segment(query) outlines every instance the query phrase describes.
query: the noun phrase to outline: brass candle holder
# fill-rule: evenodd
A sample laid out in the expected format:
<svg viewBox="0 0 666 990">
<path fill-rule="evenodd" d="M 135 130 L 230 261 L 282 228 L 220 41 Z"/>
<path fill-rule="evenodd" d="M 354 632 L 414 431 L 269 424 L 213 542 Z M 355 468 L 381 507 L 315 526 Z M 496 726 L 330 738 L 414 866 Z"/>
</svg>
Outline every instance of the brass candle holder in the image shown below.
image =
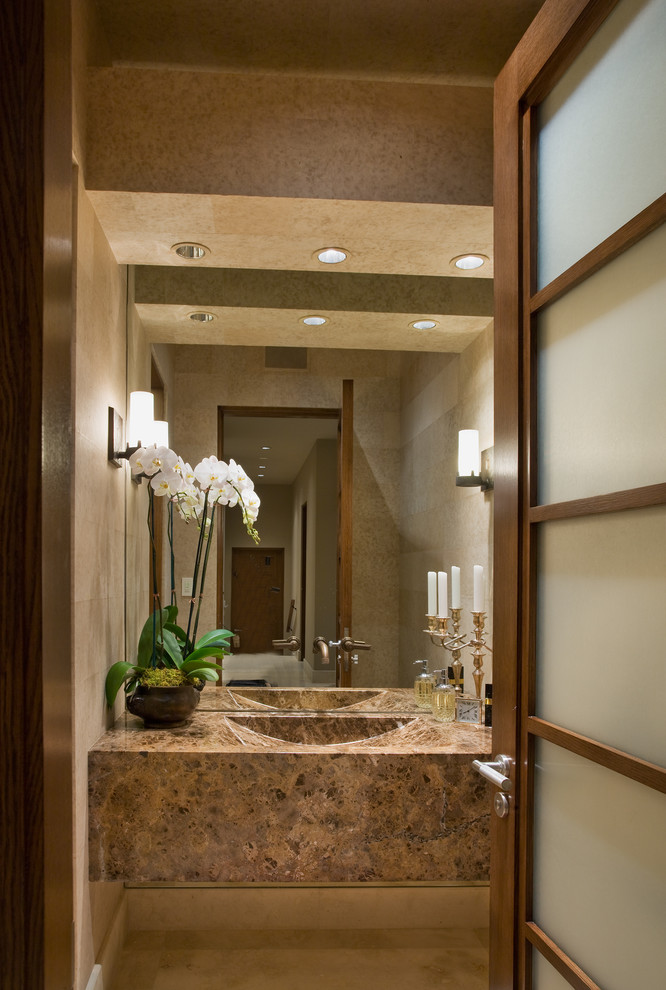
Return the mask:
<svg viewBox="0 0 666 990">
<path fill-rule="evenodd" d="M 446 645 L 445 648 L 449 649 L 452 655 L 452 661 L 454 688 L 457 696 L 462 695 L 464 686 L 461 673 L 462 669 L 461 652 L 465 644 L 464 642 L 465 636 L 459 634 L 460 621 L 461 617 L 461 608 L 455 608 L 451 607 L 451 618 L 453 626 L 453 635 L 451 638 L 451 645 Z"/>
<path fill-rule="evenodd" d="M 486 651 L 492 653 L 492 650 L 488 647 L 484 638 L 484 631 L 486 611 L 472 611 L 473 623 L 474 628 L 473 635 L 469 642 L 463 645 L 470 647 L 472 651 L 474 670 L 472 674 L 474 680 L 477 699 L 481 699 L 481 690 L 484 678 L 483 663 L 483 659 Z"/>
</svg>

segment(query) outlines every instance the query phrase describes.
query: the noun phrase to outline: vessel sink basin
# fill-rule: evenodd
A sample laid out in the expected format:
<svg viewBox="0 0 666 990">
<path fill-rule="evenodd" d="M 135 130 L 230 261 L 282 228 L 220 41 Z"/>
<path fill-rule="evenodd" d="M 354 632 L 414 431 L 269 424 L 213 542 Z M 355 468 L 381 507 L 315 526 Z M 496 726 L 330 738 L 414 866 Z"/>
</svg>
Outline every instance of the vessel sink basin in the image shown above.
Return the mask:
<svg viewBox="0 0 666 990">
<path fill-rule="evenodd" d="M 331 745 L 342 744 L 365 740 L 380 736 L 409 724 L 414 719 L 395 716 L 379 715 L 358 716 L 354 715 L 314 714 L 236 714 L 227 716 L 233 724 L 242 726 L 262 735 L 288 742 L 304 745 Z"/>
<path fill-rule="evenodd" d="M 245 688 L 240 690 L 230 687 L 229 692 L 239 700 L 249 701 L 275 709 L 299 711 L 333 711 L 368 701 L 378 696 L 380 692 L 376 690 L 349 690 L 329 688 L 316 690 L 304 688 L 293 689 L 265 688 Z"/>
</svg>

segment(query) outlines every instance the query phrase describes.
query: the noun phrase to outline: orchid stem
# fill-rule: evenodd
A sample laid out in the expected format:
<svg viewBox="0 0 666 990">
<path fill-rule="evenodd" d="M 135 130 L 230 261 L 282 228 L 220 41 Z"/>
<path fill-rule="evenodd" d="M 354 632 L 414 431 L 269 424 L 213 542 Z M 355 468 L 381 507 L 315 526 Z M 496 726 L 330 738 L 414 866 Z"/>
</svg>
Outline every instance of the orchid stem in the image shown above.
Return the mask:
<svg viewBox="0 0 666 990">
<path fill-rule="evenodd" d="M 190 641 L 190 633 L 194 611 L 194 605 L 197 594 L 197 589 L 198 575 L 206 527 L 208 499 L 208 490 L 205 493 L 197 548 L 193 576 L 192 595 L 190 602 L 186 639 Z"/>
<path fill-rule="evenodd" d="M 215 505 L 213 505 L 211 513 L 210 524 L 207 536 L 207 541 L 202 570 L 199 595 L 198 599 L 196 616 L 192 639 L 193 650 L 196 642 L 196 637 L 205 581 L 209 555 L 212 539 L 214 525 Z"/>
</svg>

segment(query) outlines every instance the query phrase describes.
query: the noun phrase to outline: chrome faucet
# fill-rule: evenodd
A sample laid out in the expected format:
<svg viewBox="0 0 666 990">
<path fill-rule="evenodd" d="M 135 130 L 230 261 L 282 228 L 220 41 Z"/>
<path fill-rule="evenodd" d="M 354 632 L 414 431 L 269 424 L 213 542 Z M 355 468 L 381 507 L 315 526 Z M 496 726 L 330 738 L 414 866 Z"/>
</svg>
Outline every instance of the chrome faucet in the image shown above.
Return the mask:
<svg viewBox="0 0 666 990">
<path fill-rule="evenodd" d="M 313 650 L 320 652 L 322 657 L 322 664 L 327 664 L 330 662 L 328 645 L 326 639 L 321 636 L 317 636 L 313 642 Z"/>
<path fill-rule="evenodd" d="M 299 638 L 293 635 L 287 639 L 276 639 L 272 641 L 273 649 L 286 649 L 293 653 L 300 651 L 301 645 Z"/>
</svg>

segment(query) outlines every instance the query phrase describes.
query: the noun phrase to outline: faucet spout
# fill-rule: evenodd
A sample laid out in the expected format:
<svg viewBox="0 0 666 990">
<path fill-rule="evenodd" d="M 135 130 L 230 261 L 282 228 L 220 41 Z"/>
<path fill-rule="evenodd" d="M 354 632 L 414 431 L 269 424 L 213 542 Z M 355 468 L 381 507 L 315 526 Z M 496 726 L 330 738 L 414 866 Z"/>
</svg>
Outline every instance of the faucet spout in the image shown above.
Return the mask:
<svg viewBox="0 0 666 990">
<path fill-rule="evenodd" d="M 322 664 L 326 664 L 330 663 L 328 644 L 325 638 L 319 635 L 313 642 L 313 649 L 320 651 L 322 658 Z"/>
</svg>

